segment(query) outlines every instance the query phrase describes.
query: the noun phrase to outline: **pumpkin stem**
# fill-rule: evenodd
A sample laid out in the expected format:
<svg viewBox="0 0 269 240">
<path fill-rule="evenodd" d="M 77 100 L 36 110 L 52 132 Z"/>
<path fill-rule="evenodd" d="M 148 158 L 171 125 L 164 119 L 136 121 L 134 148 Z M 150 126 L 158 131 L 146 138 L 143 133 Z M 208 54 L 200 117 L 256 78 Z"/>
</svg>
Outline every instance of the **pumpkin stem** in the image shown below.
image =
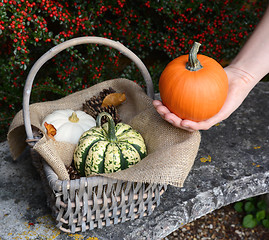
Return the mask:
<svg viewBox="0 0 269 240">
<path fill-rule="evenodd" d="M 103 112 L 99 114 L 96 119 L 96 125 L 97 127 L 101 127 L 101 120 L 103 116 L 106 116 L 108 119 L 108 131 L 107 133 L 108 141 L 112 142 L 116 142 L 117 140 L 117 138 L 115 132 L 115 123 L 112 117 L 109 113 L 105 112 Z"/>
<path fill-rule="evenodd" d="M 199 50 L 199 48 L 201 44 L 197 42 L 195 42 L 190 51 L 188 61 L 186 65 L 186 69 L 188 69 L 190 71 L 197 71 L 203 68 L 203 67 L 197 57 L 197 54 Z"/>
<path fill-rule="evenodd" d="M 79 118 L 78 118 L 76 113 L 74 111 L 71 116 L 68 118 L 70 122 L 71 122 L 75 123 L 79 121 Z"/>
</svg>

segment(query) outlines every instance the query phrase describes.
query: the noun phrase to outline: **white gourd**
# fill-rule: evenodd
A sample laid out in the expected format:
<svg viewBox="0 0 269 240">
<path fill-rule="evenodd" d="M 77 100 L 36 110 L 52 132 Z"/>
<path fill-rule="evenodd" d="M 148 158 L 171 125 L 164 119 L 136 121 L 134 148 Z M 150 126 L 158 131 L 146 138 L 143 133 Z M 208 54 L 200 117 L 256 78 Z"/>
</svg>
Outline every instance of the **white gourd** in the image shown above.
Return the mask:
<svg viewBox="0 0 269 240">
<path fill-rule="evenodd" d="M 82 111 L 75 111 L 70 109 L 67 109 L 63 110 L 57 110 L 45 117 L 43 121 L 42 126 L 45 133 L 46 129 L 43 123 L 47 122 L 48 124 L 52 124 L 56 129 L 56 134 L 54 137 L 56 141 L 68 142 L 73 144 L 77 144 L 81 135 L 86 131 L 95 126 L 96 126 L 96 122 L 94 118 L 88 114 Z"/>
</svg>

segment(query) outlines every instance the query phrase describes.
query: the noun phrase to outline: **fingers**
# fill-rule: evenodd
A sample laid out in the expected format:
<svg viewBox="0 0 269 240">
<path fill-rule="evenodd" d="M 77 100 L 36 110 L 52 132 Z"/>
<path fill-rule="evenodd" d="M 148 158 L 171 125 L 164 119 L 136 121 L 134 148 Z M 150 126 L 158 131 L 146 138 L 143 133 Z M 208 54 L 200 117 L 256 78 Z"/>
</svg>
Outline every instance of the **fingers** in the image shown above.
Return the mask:
<svg viewBox="0 0 269 240">
<path fill-rule="evenodd" d="M 193 132 L 194 130 L 187 126 L 183 126 L 182 124 L 183 120 L 176 115 L 170 112 L 164 115 L 164 120 L 165 120 L 174 126 L 178 128 L 180 128 L 186 130 L 190 132 Z"/>
<path fill-rule="evenodd" d="M 163 118 L 165 114 L 170 113 L 169 109 L 164 106 L 161 101 L 157 100 L 153 100 L 153 104 L 159 114 L 160 114 Z"/>
<path fill-rule="evenodd" d="M 163 105 L 161 101 L 157 100 L 154 100 L 153 103 L 154 107 L 155 107 L 157 112 L 159 113 L 162 118 L 174 126 L 188 131 L 191 132 L 199 130 L 207 130 L 209 129 L 216 124 L 220 122 L 226 118 L 220 113 L 209 119 L 204 121 L 199 122 L 195 122 L 190 120 L 184 120 L 180 118 L 176 115 L 170 112 L 168 108 Z"/>
<path fill-rule="evenodd" d="M 162 102 L 158 100 L 153 100 L 153 102 L 152 102 L 155 107 L 160 106 L 158 105 L 162 105 Z"/>
<path fill-rule="evenodd" d="M 200 130 L 207 130 L 217 123 L 219 122 L 216 122 L 216 123 L 205 121 L 199 122 L 195 122 L 188 120 L 183 120 L 182 122 L 182 126 L 186 128 L 192 129 L 193 131 Z"/>
<path fill-rule="evenodd" d="M 212 117 L 204 121 L 196 122 L 188 120 L 183 120 L 182 122 L 182 126 L 189 128 L 195 131 L 196 130 L 207 130 L 211 128 L 211 127 L 224 120 L 230 115 L 226 114 L 225 113 L 224 111 L 220 111 L 219 113 Z"/>
<path fill-rule="evenodd" d="M 182 121 L 183 120 L 176 115 L 170 112 L 169 109 L 164 106 L 161 101 L 157 100 L 154 100 L 153 103 L 154 107 L 155 107 L 157 112 L 159 113 L 162 118 L 174 126 L 178 128 L 180 128 L 188 131 L 193 132 L 194 130 L 188 127 L 186 127 L 181 125 Z"/>
</svg>

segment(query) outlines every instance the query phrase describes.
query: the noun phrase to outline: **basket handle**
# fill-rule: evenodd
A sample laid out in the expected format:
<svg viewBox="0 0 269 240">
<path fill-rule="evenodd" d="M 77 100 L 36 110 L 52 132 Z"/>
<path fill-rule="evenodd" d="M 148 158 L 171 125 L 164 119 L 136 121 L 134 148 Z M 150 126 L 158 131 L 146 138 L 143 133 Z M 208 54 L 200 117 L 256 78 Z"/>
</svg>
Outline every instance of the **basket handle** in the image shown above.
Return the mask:
<svg viewBox="0 0 269 240">
<path fill-rule="evenodd" d="M 30 112 L 29 108 L 30 96 L 33 83 L 35 77 L 37 73 L 44 63 L 45 63 L 52 58 L 57 54 L 62 51 L 70 47 L 78 45 L 91 43 L 95 44 L 99 44 L 107 46 L 114 48 L 119 51 L 124 55 L 134 62 L 140 71 L 146 83 L 147 89 L 147 95 L 153 99 L 154 99 L 154 90 L 152 80 L 150 75 L 147 69 L 143 63 L 134 53 L 119 42 L 104 38 L 100 37 L 93 37 L 82 37 L 74 38 L 70 40 L 64 42 L 52 48 L 40 57 L 33 66 L 30 71 L 27 77 L 24 89 L 23 98 L 23 114 L 26 133 L 28 142 L 34 139 L 30 120 Z"/>
</svg>

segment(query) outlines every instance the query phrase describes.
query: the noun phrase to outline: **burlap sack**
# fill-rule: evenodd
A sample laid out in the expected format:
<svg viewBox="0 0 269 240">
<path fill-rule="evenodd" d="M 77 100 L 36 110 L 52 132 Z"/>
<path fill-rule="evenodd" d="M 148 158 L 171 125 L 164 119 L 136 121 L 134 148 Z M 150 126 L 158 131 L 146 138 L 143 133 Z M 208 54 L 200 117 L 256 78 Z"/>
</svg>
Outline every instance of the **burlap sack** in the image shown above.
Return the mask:
<svg viewBox="0 0 269 240">
<path fill-rule="evenodd" d="M 41 124 L 45 116 L 58 109 L 66 109 L 81 110 L 84 102 L 97 94 L 105 88 L 112 87 L 118 92 L 125 92 L 127 99 L 118 109 L 122 121 L 130 125 L 141 133 L 145 140 L 148 152 L 148 156 L 131 168 L 111 174 L 103 174 L 109 177 L 126 181 L 169 184 L 181 187 L 183 184 L 194 162 L 200 143 L 200 134 L 198 131 L 191 133 L 174 127 L 161 118 L 152 105 L 152 101 L 138 85 L 132 81 L 124 79 L 115 79 L 102 82 L 91 87 L 58 100 L 33 104 L 30 106 L 31 124 L 35 127 L 41 130 Z M 65 166 L 70 165 L 73 155 L 75 145 L 53 141 L 44 137 L 35 144 L 34 148 L 47 162 L 52 168 L 61 180 L 70 179 Z M 26 146 L 25 139 L 26 139 L 22 112 L 20 111 L 13 120 L 8 133 L 8 140 L 12 154 L 15 160 L 21 153 Z"/>
</svg>

